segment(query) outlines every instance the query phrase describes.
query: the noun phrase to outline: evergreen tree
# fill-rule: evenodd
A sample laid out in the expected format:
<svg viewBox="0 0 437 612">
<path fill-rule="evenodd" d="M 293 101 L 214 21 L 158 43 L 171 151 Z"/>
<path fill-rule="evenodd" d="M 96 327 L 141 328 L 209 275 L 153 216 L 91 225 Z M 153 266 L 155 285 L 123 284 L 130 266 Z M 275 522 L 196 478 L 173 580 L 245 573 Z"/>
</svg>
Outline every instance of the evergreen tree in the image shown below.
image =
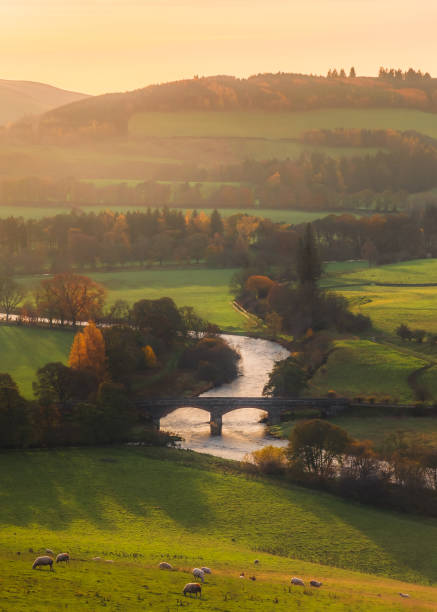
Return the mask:
<svg viewBox="0 0 437 612">
<path fill-rule="evenodd" d="M 297 256 L 297 273 L 300 285 L 315 285 L 322 274 L 322 264 L 314 238 L 311 224 L 309 223 L 306 228 L 304 236 L 299 241 Z"/>
<path fill-rule="evenodd" d="M 220 214 L 216 208 L 212 213 L 211 215 L 210 222 L 210 232 L 213 237 L 216 233 L 222 235 L 224 231 L 224 228 L 222 219 Z"/>
<path fill-rule="evenodd" d="M 355 78 L 356 76 L 356 72 L 354 67 L 353 66 L 350 68 L 349 77 L 350 78 Z"/>
<path fill-rule="evenodd" d="M 346 78 L 346 73 L 344 69 L 342 68 L 340 71 L 340 75 L 339 73 L 340 78 Z"/>
</svg>

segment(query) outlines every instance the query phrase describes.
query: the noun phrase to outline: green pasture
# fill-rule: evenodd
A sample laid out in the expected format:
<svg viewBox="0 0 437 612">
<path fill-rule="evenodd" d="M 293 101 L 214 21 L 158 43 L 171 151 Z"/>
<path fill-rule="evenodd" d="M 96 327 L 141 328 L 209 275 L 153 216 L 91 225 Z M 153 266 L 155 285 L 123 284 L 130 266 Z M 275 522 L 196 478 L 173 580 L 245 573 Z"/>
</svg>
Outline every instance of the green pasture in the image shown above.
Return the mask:
<svg viewBox="0 0 437 612">
<path fill-rule="evenodd" d="M 363 415 L 357 416 L 341 416 L 330 419 L 330 422 L 343 428 L 353 437 L 360 440 L 369 440 L 373 442 L 376 448 L 381 448 L 384 441 L 389 435 L 398 432 L 403 432 L 408 438 L 414 438 L 419 436 L 421 440 L 437 448 L 437 418 L 425 417 L 377 416 L 373 414 L 368 416 Z M 282 437 L 288 437 L 297 421 L 287 421 L 280 425 L 279 431 Z"/>
<path fill-rule="evenodd" d="M 437 521 L 385 512 L 344 501 L 333 496 L 259 478 L 247 478 L 234 470 L 231 463 L 184 451 L 131 448 L 102 448 L 3 453 L 0 482 L 0 609 L 37 611 L 57 609 L 174 610 L 183 605 L 196 609 L 225 611 L 318 610 L 355 611 L 404 609 L 398 592 L 409 592 L 415 611 L 437 606 L 437 591 L 428 586 L 437 580 Z M 191 578 L 190 569 L 205 564 L 214 572 L 206 578 L 201 602 L 183 598 L 182 588 Z M 32 560 L 47 547 L 56 552 L 68 551 L 72 559 L 69 566 L 31 571 Z M 313 578 L 323 581 L 322 589 L 291 588 L 290 579 L 294 574 L 308 581 Z M 162 559 L 171 563 L 177 571 L 167 572 L 156 569 Z M 246 579 L 255 574 L 256 583 Z M 243 570 L 247 578 L 238 577 Z"/>
<path fill-rule="evenodd" d="M 178 306 L 193 306 L 200 315 L 210 321 L 229 331 L 239 331 L 243 328 L 244 318 L 232 308 L 232 297 L 229 292 L 229 282 L 236 269 L 169 269 L 159 270 L 154 270 L 123 271 L 117 272 L 91 273 L 90 276 L 108 289 L 108 303 L 111 304 L 120 299 L 126 300 L 131 304 L 141 299 L 156 299 L 164 296 L 171 297 Z"/>
<path fill-rule="evenodd" d="M 343 269 L 335 264 L 327 266 L 327 275 L 322 282 L 323 286 L 342 294 L 347 298 L 354 311 L 370 316 L 375 328 L 392 334 L 401 322 L 413 328 L 420 328 L 430 332 L 437 332 L 437 319 L 435 315 L 437 307 L 437 286 L 431 286 L 437 283 L 437 261 L 432 259 L 410 261 L 371 268 L 357 262 L 346 262 Z"/>
<path fill-rule="evenodd" d="M 66 363 L 73 338 L 73 332 L 61 330 L 50 330 L 0 325 L 0 372 L 8 372 L 18 384 L 23 395 L 28 398 L 33 397 L 32 383 L 35 379 L 36 370 L 49 362 L 60 361 Z"/>
<path fill-rule="evenodd" d="M 275 139 L 298 138 L 303 132 L 313 129 L 357 128 L 376 129 L 415 130 L 437 138 L 437 126 L 434 114 L 408 109 L 337 109 L 331 109 L 291 112 L 233 111 L 214 112 L 202 111 L 172 112 L 146 112 L 133 115 L 129 123 L 129 133 L 137 137 L 170 138 L 178 137 L 219 138 L 258 138 Z"/>
<path fill-rule="evenodd" d="M 389 346 L 368 340 L 352 339 L 336 340 L 334 350 L 329 357 L 326 365 L 319 369 L 311 380 L 307 395 L 314 396 L 326 396 L 329 390 L 333 390 L 340 396 L 353 397 L 357 396 L 366 397 L 372 396 L 377 399 L 389 397 L 393 400 L 401 402 L 411 402 L 415 400 L 413 391 L 408 384 L 408 376 L 417 370 L 426 365 L 426 361 L 414 355 Z"/>
</svg>

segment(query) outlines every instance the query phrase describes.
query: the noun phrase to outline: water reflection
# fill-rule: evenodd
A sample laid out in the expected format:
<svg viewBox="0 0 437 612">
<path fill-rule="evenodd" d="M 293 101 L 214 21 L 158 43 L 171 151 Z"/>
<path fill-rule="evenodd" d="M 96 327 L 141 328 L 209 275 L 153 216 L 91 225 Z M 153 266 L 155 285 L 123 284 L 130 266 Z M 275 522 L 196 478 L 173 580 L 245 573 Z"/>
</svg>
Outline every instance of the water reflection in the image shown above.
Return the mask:
<svg viewBox="0 0 437 612">
<path fill-rule="evenodd" d="M 269 444 L 284 446 L 285 442 L 265 437 L 265 426 L 258 422 L 264 413 L 258 409 L 248 407 L 231 412 L 223 417 L 223 428 L 221 437 L 210 437 L 209 413 L 197 408 L 190 408 L 188 399 L 187 405 L 161 420 L 161 428 L 177 433 L 184 437 L 183 447 L 226 458 L 241 460 L 245 454 Z M 241 355 L 240 367 L 241 375 L 231 383 L 206 392 L 203 396 L 257 397 L 262 395 L 262 391 L 275 361 L 286 358 L 289 352 L 278 344 L 264 340 L 245 337 L 224 335 L 229 344 L 238 350 Z"/>
</svg>

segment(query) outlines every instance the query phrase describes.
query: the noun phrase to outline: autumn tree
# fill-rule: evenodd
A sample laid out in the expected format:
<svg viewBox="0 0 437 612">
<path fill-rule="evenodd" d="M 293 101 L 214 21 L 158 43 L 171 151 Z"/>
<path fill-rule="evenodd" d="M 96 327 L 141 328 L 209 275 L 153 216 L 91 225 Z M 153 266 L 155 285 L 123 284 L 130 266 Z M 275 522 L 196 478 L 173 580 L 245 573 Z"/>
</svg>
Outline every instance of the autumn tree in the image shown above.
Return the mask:
<svg viewBox="0 0 437 612">
<path fill-rule="evenodd" d="M 42 281 L 40 293 L 41 297 L 41 303 L 52 316 L 55 312 L 63 324 L 69 320 L 74 327 L 78 321 L 83 320 L 95 319 L 101 315 L 105 300 L 106 294 L 106 289 L 99 284 L 87 277 L 70 273 L 56 274 L 53 278 Z"/>
<path fill-rule="evenodd" d="M 75 336 L 69 358 L 69 366 L 74 369 L 79 370 L 83 370 L 93 372 L 99 381 L 103 379 L 106 371 L 106 359 L 105 344 L 102 332 L 95 325 L 91 320 L 83 331 L 78 332 Z"/>
<path fill-rule="evenodd" d="M 275 397 L 298 397 L 308 385 L 308 377 L 305 371 L 294 357 L 291 356 L 284 360 L 276 362 L 269 376 L 269 379 L 263 390 L 263 395 Z"/>
<path fill-rule="evenodd" d="M 1 313 L 6 314 L 6 320 L 8 321 L 10 315 L 23 299 L 25 293 L 19 285 L 9 276 L 4 276 L 0 278 L 0 309 Z"/>
</svg>

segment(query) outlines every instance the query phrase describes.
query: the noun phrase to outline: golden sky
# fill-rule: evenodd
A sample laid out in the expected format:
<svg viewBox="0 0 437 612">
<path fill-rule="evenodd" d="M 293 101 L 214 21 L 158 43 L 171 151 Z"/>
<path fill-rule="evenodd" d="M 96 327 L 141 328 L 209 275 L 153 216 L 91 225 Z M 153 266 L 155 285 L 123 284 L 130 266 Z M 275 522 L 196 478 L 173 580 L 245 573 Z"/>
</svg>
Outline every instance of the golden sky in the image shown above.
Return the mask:
<svg viewBox="0 0 437 612">
<path fill-rule="evenodd" d="M 330 67 L 356 67 L 358 74 L 375 75 L 380 65 L 421 68 L 437 76 L 437 37 L 434 32 L 437 21 L 437 0 L 251 0 L 0 0 L 0 78 L 41 81 L 68 89 L 92 93 L 135 89 L 153 83 L 191 77 L 195 75 L 228 74 L 244 76 L 260 72 L 297 72 L 325 74 Z"/>
</svg>

